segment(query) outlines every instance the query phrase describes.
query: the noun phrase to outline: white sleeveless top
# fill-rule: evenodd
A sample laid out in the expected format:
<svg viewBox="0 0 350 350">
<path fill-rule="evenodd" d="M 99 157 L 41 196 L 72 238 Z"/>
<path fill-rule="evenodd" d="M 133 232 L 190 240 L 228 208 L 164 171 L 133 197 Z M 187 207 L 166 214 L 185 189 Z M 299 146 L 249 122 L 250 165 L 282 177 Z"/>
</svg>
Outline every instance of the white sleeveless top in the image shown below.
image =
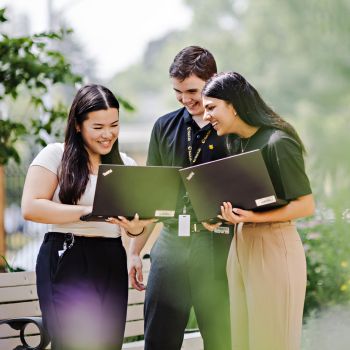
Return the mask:
<svg viewBox="0 0 350 350">
<path fill-rule="evenodd" d="M 121 234 L 120 226 L 103 222 L 93 222 L 77 221 L 72 223 L 62 224 L 49 224 L 49 232 L 70 232 L 76 235 L 84 236 L 105 237 L 118 238 Z M 30 166 L 42 166 L 58 176 L 59 169 L 63 153 L 64 147 L 64 143 L 53 143 L 46 146 L 36 157 L 32 162 Z M 82 205 L 92 206 L 95 192 L 97 175 L 90 174 L 86 189 L 77 204 Z M 135 161 L 124 153 L 120 153 L 123 161 L 125 165 L 136 165 Z M 58 196 L 60 188 L 58 185 L 52 199 L 53 202 L 61 203 Z"/>
</svg>

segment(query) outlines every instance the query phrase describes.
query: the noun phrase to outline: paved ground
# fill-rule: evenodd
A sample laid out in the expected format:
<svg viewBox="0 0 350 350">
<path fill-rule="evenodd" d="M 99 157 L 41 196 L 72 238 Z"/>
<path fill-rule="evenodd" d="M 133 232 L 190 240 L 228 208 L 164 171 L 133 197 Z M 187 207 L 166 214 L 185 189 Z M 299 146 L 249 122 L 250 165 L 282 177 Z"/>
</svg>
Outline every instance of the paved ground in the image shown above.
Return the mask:
<svg viewBox="0 0 350 350">
<path fill-rule="evenodd" d="M 350 305 L 348 306 L 335 306 L 323 311 L 316 317 L 310 319 L 304 327 L 303 332 L 303 350 L 350 350 Z"/>
</svg>

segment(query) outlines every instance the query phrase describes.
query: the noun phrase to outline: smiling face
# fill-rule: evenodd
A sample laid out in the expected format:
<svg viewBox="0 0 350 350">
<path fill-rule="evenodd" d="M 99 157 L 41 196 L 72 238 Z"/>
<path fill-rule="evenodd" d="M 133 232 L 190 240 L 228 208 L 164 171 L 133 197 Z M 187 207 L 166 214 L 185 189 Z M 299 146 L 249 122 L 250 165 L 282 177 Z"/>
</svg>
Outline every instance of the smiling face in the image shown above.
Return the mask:
<svg viewBox="0 0 350 350">
<path fill-rule="evenodd" d="M 210 122 L 215 130 L 219 136 L 237 132 L 236 124 L 239 122 L 239 118 L 233 106 L 225 101 L 220 99 L 204 96 L 203 97 L 203 105 L 205 110 L 203 119 Z"/>
<path fill-rule="evenodd" d="M 109 108 L 106 110 L 100 110 L 87 113 L 87 117 L 84 121 L 81 126 L 77 126 L 77 131 L 81 133 L 84 145 L 89 154 L 90 159 L 93 158 L 108 154 L 111 150 L 113 145 L 117 139 L 119 134 L 119 113 L 117 108 Z"/>
<path fill-rule="evenodd" d="M 176 96 L 177 100 L 183 105 L 192 116 L 203 116 L 204 110 L 201 93 L 203 88 L 205 84 L 205 81 L 199 78 L 195 75 L 191 75 L 182 81 L 175 78 L 171 78 L 172 83 Z"/>
</svg>

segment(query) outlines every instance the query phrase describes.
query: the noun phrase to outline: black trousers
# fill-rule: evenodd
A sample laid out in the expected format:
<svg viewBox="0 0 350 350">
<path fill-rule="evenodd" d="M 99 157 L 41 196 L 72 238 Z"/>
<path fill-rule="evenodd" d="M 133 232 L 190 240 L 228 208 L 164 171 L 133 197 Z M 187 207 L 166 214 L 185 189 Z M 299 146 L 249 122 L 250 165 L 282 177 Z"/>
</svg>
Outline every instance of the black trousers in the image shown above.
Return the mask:
<svg viewBox="0 0 350 350">
<path fill-rule="evenodd" d="M 229 313 L 229 298 L 226 274 L 226 263 L 231 237 L 222 235 L 214 237 L 215 234 L 205 231 L 191 234 L 191 237 L 178 237 L 175 231 L 165 227 L 162 231 L 151 252 L 151 269 L 146 290 L 145 309 L 145 350 L 177 350 L 181 348 L 185 328 L 187 324 L 191 307 L 193 306 L 204 343 L 204 350 L 231 350 L 231 337 Z M 219 245 L 215 244 L 215 240 L 221 240 Z"/>
<path fill-rule="evenodd" d="M 58 251 L 62 250 L 65 239 L 68 247 L 72 242 L 71 235 L 51 232 L 46 234 L 38 255 L 36 270 L 38 295 L 44 323 L 51 337 L 53 350 L 116 350 L 122 347 L 126 318 L 128 291 L 128 280 L 126 254 L 120 238 L 86 237 L 74 236 L 74 244 L 59 257 Z"/>
</svg>

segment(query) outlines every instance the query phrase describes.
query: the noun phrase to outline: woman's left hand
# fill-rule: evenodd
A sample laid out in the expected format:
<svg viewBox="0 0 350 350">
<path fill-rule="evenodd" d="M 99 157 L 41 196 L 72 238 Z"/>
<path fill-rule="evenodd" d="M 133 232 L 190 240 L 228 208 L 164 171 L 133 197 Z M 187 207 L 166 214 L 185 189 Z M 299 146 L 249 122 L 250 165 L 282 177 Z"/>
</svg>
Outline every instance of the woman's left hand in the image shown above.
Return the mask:
<svg viewBox="0 0 350 350">
<path fill-rule="evenodd" d="M 221 215 L 218 215 L 219 218 L 224 220 L 230 223 L 235 224 L 242 222 L 254 222 L 255 214 L 253 211 L 240 209 L 238 208 L 233 208 L 231 203 L 229 202 L 223 202 L 223 204 L 221 207 Z"/>
<path fill-rule="evenodd" d="M 111 217 L 105 220 L 109 223 L 120 225 L 122 227 L 128 232 L 136 236 L 142 233 L 145 227 L 150 224 L 153 223 L 157 222 L 158 220 L 154 218 L 145 220 L 141 220 L 139 219 L 139 215 L 136 213 L 133 219 L 129 220 L 124 217 L 120 216 L 118 216 L 118 218 Z"/>
</svg>

